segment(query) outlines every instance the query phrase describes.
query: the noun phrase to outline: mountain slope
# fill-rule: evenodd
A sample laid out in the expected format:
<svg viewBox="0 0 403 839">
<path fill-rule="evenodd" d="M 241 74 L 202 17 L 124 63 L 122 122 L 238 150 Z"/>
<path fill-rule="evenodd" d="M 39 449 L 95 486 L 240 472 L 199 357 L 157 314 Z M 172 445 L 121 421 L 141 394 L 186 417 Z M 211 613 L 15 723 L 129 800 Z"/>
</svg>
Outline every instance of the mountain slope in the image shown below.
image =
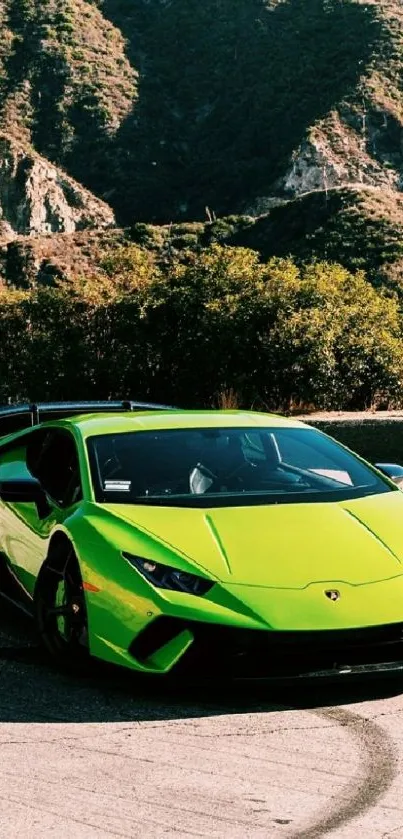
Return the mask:
<svg viewBox="0 0 403 839">
<path fill-rule="evenodd" d="M 380 55 L 391 45 L 389 29 L 378 4 L 366 4 L 352 0 L 235 0 L 183 0 L 140 2 L 130 7 L 115 0 L 104 0 L 100 8 L 127 36 L 129 54 L 140 74 L 137 101 L 118 133 L 113 145 L 117 170 L 116 211 L 125 222 L 138 218 L 160 220 L 203 218 L 206 205 L 218 215 L 236 211 L 261 212 L 267 208 L 267 197 L 305 192 L 309 188 L 321 186 L 325 157 L 329 158 L 328 181 L 331 177 L 331 158 L 337 152 L 323 149 L 313 135 L 335 138 L 339 135 L 344 150 L 344 129 L 358 147 L 357 158 L 368 154 L 362 147 L 360 112 L 365 80 L 372 77 Z M 291 180 L 302 163 L 308 149 L 317 149 L 309 163 L 309 169 L 319 170 L 319 177 L 299 177 L 298 185 Z M 129 178 L 125 170 L 125 190 L 119 189 L 120 160 L 129 160 Z M 373 158 L 372 166 L 377 183 L 391 181 Z M 351 171 L 352 148 L 340 156 L 349 160 Z M 328 131 L 329 114 L 336 128 Z M 342 175 L 349 180 L 352 172 Z"/>
<path fill-rule="evenodd" d="M 8 239 L 17 233 L 40 234 L 55 232 L 71 232 L 87 227 L 103 227 L 115 224 L 114 214 L 110 207 L 83 188 L 67 174 L 90 174 L 92 157 L 96 149 L 118 126 L 131 107 L 135 91 L 136 75 L 125 56 L 123 38 L 92 3 L 66 0 L 4 0 L 0 5 L 0 201 L 2 215 L 0 233 Z M 75 165 L 77 147 L 81 165 Z"/>
<path fill-rule="evenodd" d="M 393 185 L 394 173 L 385 169 L 385 154 L 392 168 L 396 163 L 395 134 L 400 124 L 399 55 L 401 13 L 397 2 L 366 3 L 355 0 L 255 0 L 138 0 L 130 5 L 116 0 L 3 0 L 3 67 L 2 106 L 4 130 L 23 133 L 39 152 L 65 168 L 101 196 L 109 196 L 123 223 L 139 219 L 163 221 L 204 217 L 206 204 L 216 214 L 263 211 L 273 196 L 299 194 L 310 189 L 353 181 Z"/>
<path fill-rule="evenodd" d="M 402 229 L 403 13 L 399 0 L 251 0 L 37 0 L 0 0 L 0 244 L 20 234 L 37 235 L 106 227 L 146 222 L 161 225 L 210 219 L 235 213 L 257 218 L 256 224 L 248 220 L 234 231 L 234 242 L 258 248 L 263 254 L 282 253 L 340 259 L 350 267 L 369 268 L 373 281 L 381 281 L 385 273 L 399 282 L 402 261 L 399 240 Z"/>
</svg>

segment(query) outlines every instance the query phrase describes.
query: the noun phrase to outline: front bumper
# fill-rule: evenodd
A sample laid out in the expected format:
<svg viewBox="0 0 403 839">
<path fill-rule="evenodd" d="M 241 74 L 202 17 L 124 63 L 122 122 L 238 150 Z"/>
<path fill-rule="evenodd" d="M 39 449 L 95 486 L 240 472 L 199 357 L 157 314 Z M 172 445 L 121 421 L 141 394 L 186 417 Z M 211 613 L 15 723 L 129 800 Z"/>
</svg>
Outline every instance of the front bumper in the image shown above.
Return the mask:
<svg viewBox="0 0 403 839">
<path fill-rule="evenodd" d="M 354 586 L 337 580 L 309 584 L 305 589 L 274 589 L 252 586 L 218 584 L 203 598 L 179 592 L 155 589 L 126 562 L 119 565 L 120 582 L 92 577 L 98 587 L 96 592 L 86 591 L 91 655 L 141 672 L 160 674 L 185 670 L 201 673 L 228 674 L 245 678 L 280 678 L 384 671 L 403 669 L 403 575 L 383 581 Z M 341 597 L 335 605 L 324 595 L 324 589 L 340 589 Z"/>
<path fill-rule="evenodd" d="M 394 671 L 403 671 L 403 623 L 392 624 L 358 629 L 311 631 L 280 631 L 245 629 L 194 621 L 190 622 L 163 616 L 150 623 L 132 642 L 129 651 L 142 668 L 155 671 L 158 661 L 163 660 L 164 652 L 174 648 L 181 651 L 174 666 L 174 673 L 184 673 L 227 676 L 238 678 L 307 678 L 369 673 L 379 674 Z"/>
</svg>

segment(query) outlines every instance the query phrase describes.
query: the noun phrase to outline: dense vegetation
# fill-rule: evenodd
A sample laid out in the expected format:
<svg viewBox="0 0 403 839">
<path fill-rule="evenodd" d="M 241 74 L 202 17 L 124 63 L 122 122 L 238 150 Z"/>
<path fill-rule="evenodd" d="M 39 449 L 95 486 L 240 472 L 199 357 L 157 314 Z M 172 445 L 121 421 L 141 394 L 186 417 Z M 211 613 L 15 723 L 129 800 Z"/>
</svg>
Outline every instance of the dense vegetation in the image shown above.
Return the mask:
<svg viewBox="0 0 403 839">
<path fill-rule="evenodd" d="M 376 286 L 390 286 L 403 296 L 403 196 L 391 194 L 385 190 L 371 188 L 345 189 L 315 192 L 282 204 L 261 217 L 230 216 L 205 223 L 185 223 L 161 227 L 137 223 L 127 234 L 142 246 L 163 253 L 170 249 L 179 251 L 185 248 L 198 249 L 217 243 L 250 248 L 258 252 L 264 261 L 273 256 L 287 257 L 291 254 L 299 263 L 315 260 L 323 260 L 340 263 L 351 271 L 363 270 L 371 283 Z"/>
<path fill-rule="evenodd" d="M 396 298 L 372 288 L 361 274 L 352 274 L 340 266 L 320 263 L 299 267 L 290 259 L 272 259 L 264 264 L 252 250 L 215 245 L 182 258 L 172 257 L 160 262 L 148 251 L 131 244 L 105 254 L 99 275 L 62 280 L 54 287 L 40 286 L 26 291 L 3 289 L 0 300 L 0 402 L 10 395 L 20 398 L 95 397 L 137 395 L 190 406 L 213 404 L 231 407 L 238 405 L 288 409 L 304 405 L 352 407 L 393 404 L 399 402 L 403 379 L 403 347 L 400 339 L 402 320 Z"/>
</svg>

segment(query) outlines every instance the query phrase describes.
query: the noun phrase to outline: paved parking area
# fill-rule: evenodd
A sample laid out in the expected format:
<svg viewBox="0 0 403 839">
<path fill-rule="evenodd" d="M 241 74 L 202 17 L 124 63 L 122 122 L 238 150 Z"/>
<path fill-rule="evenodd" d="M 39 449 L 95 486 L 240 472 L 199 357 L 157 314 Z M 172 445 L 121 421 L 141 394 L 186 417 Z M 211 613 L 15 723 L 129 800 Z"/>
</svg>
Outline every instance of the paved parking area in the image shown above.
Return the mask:
<svg viewBox="0 0 403 839">
<path fill-rule="evenodd" d="M 220 686 L 210 684 L 176 687 L 160 682 L 143 682 L 112 669 L 96 669 L 81 680 L 61 675 L 50 667 L 38 647 L 29 621 L 0 602 L 0 836 L 95 839 L 105 837 L 263 837 L 312 839 L 329 835 L 335 839 L 362 838 L 403 839 L 403 686 L 396 682 L 277 688 L 261 683 Z"/>
</svg>

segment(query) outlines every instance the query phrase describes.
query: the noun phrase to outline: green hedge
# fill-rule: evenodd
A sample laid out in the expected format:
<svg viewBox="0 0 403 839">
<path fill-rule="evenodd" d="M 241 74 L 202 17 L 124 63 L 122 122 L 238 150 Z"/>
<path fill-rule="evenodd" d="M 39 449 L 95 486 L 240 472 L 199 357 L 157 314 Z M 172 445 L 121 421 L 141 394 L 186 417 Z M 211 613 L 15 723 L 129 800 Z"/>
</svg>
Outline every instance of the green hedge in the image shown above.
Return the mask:
<svg viewBox="0 0 403 839">
<path fill-rule="evenodd" d="M 403 464 L 403 416 L 401 419 L 389 420 L 383 419 L 347 420 L 343 421 L 319 420 L 305 420 L 311 424 L 338 440 L 371 462 L 390 462 Z"/>
</svg>

